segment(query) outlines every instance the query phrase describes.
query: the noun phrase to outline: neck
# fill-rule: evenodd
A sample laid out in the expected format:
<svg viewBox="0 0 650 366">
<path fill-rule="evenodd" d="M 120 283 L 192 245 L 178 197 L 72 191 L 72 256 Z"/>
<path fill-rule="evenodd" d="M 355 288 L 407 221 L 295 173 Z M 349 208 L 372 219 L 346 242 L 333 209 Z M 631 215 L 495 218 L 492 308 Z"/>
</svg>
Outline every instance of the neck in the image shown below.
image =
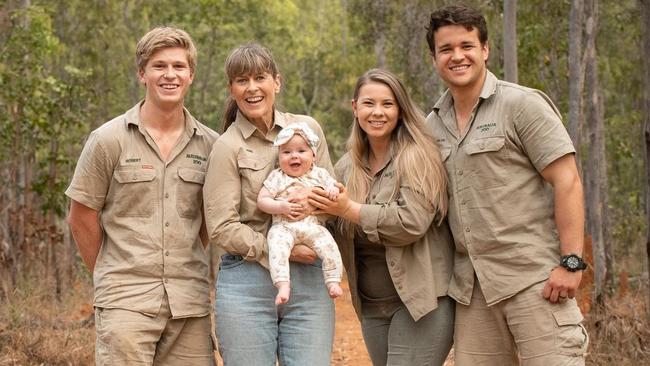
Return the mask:
<svg viewBox="0 0 650 366">
<path fill-rule="evenodd" d="M 169 108 L 163 108 L 145 100 L 145 103 L 141 106 L 140 113 L 140 119 L 142 120 L 146 127 L 158 130 L 174 130 L 184 125 L 184 120 L 185 118 L 183 110 L 183 105 L 179 104 Z"/>
<path fill-rule="evenodd" d="M 383 163 L 389 151 L 390 147 L 390 138 L 386 139 L 377 140 L 369 139 L 369 163 L 374 174 Z"/>
<path fill-rule="evenodd" d="M 265 136 L 274 124 L 274 112 L 273 112 L 269 115 L 253 119 L 247 118 L 252 124 L 256 126 L 258 130 L 260 130 Z"/>
<path fill-rule="evenodd" d="M 451 94 L 453 98 L 454 108 L 458 111 L 462 111 L 467 113 L 471 112 L 471 111 L 476 104 L 479 98 L 484 85 L 487 71 L 485 71 L 479 82 L 470 85 L 459 87 L 450 87 L 449 89 Z"/>
</svg>

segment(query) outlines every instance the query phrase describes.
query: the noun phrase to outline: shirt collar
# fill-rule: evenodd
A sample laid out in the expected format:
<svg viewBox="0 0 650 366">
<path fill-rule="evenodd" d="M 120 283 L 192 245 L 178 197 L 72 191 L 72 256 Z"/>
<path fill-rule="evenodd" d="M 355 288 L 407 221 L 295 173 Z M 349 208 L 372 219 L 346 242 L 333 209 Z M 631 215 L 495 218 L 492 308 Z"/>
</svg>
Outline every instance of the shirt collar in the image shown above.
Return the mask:
<svg viewBox="0 0 650 366">
<path fill-rule="evenodd" d="M 238 127 L 244 139 L 248 139 L 258 128 L 252 123 L 239 111 L 237 111 L 236 118 L 234 122 Z M 270 131 L 276 128 L 276 126 L 279 127 L 278 131 L 288 125 L 288 122 L 283 113 L 279 112 L 278 110 L 274 109 L 274 123 L 269 130 Z"/>
<path fill-rule="evenodd" d="M 486 70 L 486 77 L 480 94 L 479 95 L 479 99 L 489 99 L 492 95 L 496 94 L 497 84 L 498 80 L 495 75 L 488 70 Z M 433 108 L 436 113 L 440 116 L 445 114 L 449 112 L 453 106 L 453 98 L 448 88 L 436 103 Z"/>
<path fill-rule="evenodd" d="M 133 125 L 137 127 L 141 132 L 144 132 L 141 124 L 140 113 L 140 109 L 145 100 L 140 100 L 135 106 L 128 110 L 125 114 L 125 120 L 127 125 Z M 198 127 L 198 122 L 189 112 L 184 106 L 183 110 L 185 121 L 185 131 L 188 136 L 192 136 L 194 134 L 201 136 L 203 133 Z"/>
</svg>

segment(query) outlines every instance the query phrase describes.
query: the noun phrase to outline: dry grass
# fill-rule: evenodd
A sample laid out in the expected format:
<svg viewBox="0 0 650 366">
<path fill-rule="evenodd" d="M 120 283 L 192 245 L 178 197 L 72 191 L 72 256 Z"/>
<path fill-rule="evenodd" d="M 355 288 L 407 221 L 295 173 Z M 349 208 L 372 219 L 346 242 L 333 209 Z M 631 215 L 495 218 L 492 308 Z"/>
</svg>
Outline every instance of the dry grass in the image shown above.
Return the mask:
<svg viewBox="0 0 650 366">
<path fill-rule="evenodd" d="M 3 299 L 0 305 L 0 365 L 92 365 L 94 357 L 94 333 L 93 310 L 88 301 L 93 298 L 90 286 L 86 284 L 79 284 L 63 295 L 60 301 L 53 299 L 49 287 L 41 284 L 34 286 L 24 284 L 7 299 Z"/>
<path fill-rule="evenodd" d="M 623 296 L 618 295 L 607 298 L 604 305 L 593 307 L 591 313 L 587 315 L 585 323 L 590 335 L 590 344 L 587 365 L 610 365 L 625 366 L 650 365 L 650 315 L 646 313 L 647 289 L 645 286 Z"/>
<path fill-rule="evenodd" d="M 0 366 L 19 365 L 92 365 L 94 348 L 94 328 L 91 305 L 92 291 L 89 283 L 79 282 L 75 287 L 63 294 L 59 301 L 52 298 L 50 287 L 43 284 L 23 284 L 12 295 L 10 299 L 3 299 L 0 303 Z M 585 322 L 590 334 L 591 340 L 587 365 L 641 365 L 650 364 L 650 325 L 645 310 L 648 288 L 629 288 L 619 294 L 606 299 L 604 306 L 592 306 Z M 348 293 L 337 301 L 337 324 L 332 365 L 370 365 L 361 335 L 357 319 L 353 312 Z"/>
</svg>

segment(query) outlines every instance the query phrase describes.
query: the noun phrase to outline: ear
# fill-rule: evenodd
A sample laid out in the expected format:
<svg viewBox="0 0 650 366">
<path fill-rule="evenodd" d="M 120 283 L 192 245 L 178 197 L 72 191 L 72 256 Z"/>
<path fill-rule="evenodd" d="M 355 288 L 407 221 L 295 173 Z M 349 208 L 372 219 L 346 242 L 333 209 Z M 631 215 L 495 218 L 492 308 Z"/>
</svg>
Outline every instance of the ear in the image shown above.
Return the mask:
<svg viewBox="0 0 650 366">
<path fill-rule="evenodd" d="M 278 73 L 274 79 L 274 83 L 275 85 L 274 90 L 276 94 L 280 92 L 281 84 L 281 75 Z"/>
<path fill-rule="evenodd" d="M 482 46 L 483 59 L 486 63 L 489 57 L 489 45 L 487 40 Z"/>
<path fill-rule="evenodd" d="M 138 75 L 138 79 L 141 84 L 146 86 L 146 82 L 144 78 L 144 69 L 139 69 L 137 75 Z"/>
<path fill-rule="evenodd" d="M 351 104 L 353 111 L 354 117 L 357 118 L 358 118 L 357 113 L 357 104 L 356 100 L 352 99 L 354 100 L 351 100 Z"/>
</svg>

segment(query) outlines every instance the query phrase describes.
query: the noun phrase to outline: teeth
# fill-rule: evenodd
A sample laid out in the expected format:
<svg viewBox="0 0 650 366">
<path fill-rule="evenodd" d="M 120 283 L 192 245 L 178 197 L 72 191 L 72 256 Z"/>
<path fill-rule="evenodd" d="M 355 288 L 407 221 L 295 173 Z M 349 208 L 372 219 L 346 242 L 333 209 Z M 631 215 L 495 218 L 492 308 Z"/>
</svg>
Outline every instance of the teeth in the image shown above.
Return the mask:
<svg viewBox="0 0 650 366">
<path fill-rule="evenodd" d="M 374 126 L 381 126 L 386 122 L 382 121 L 369 121 L 370 124 Z"/>
<path fill-rule="evenodd" d="M 469 66 L 467 65 L 459 65 L 461 66 L 457 66 L 451 67 L 452 72 L 453 71 L 457 71 L 462 70 L 469 68 Z"/>
<path fill-rule="evenodd" d="M 174 89 L 178 87 L 178 85 L 172 84 L 161 84 L 162 88 L 172 90 L 170 89 Z"/>
<path fill-rule="evenodd" d="M 263 98 L 262 96 L 258 96 L 258 97 L 245 98 L 246 102 L 253 103 L 260 102 Z"/>
</svg>

